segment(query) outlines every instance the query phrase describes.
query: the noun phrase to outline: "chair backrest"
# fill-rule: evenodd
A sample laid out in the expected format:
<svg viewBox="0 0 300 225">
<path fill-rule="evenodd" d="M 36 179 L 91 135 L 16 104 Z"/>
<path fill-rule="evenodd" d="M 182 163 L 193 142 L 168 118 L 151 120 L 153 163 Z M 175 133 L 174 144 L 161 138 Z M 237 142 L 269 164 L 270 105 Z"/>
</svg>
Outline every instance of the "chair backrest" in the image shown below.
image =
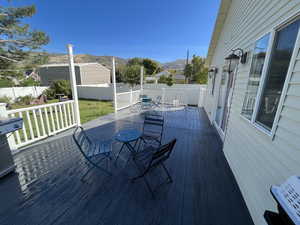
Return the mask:
<svg viewBox="0 0 300 225">
<path fill-rule="evenodd" d="M 173 139 L 172 141 L 158 148 L 158 150 L 153 154 L 152 159 L 150 162 L 149 167 L 154 167 L 159 164 L 167 160 L 170 156 L 176 143 L 177 139 Z"/>
<path fill-rule="evenodd" d="M 89 159 L 90 156 L 94 148 L 94 144 L 95 145 L 90 139 L 83 128 L 79 126 L 75 129 L 75 130 L 73 134 L 73 138 L 80 151 L 83 155 L 85 158 Z"/>
<path fill-rule="evenodd" d="M 160 136 L 160 140 L 161 139 L 164 127 L 164 120 L 163 116 L 151 114 L 148 114 L 146 115 L 145 116 L 143 130 L 143 134 L 149 135 L 153 134 L 157 136 L 158 135 Z"/>
</svg>

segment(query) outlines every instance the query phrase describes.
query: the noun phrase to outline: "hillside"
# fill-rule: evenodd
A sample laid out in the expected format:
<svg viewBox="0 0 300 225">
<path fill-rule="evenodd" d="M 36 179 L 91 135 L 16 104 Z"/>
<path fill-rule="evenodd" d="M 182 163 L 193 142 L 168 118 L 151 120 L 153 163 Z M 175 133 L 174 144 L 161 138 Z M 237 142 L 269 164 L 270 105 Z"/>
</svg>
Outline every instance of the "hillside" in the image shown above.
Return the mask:
<svg viewBox="0 0 300 225">
<path fill-rule="evenodd" d="M 97 62 L 109 68 L 111 68 L 111 56 L 97 56 L 85 54 L 79 54 L 74 56 L 74 60 L 76 63 L 80 63 Z M 63 54 L 49 54 L 49 62 L 50 64 L 55 63 L 66 63 L 68 62 L 68 58 L 67 55 Z M 127 63 L 127 60 L 119 57 L 115 57 L 117 66 L 118 65 L 123 65 Z"/>
<path fill-rule="evenodd" d="M 74 57 L 76 63 L 77 63 L 97 62 L 108 67 L 109 68 L 111 68 L 111 57 L 113 56 L 98 56 L 86 54 L 79 54 Z M 179 59 L 174 61 L 165 63 L 161 63 L 161 64 L 164 69 L 170 69 L 183 70 L 186 62 L 187 61 L 183 59 Z M 66 63 L 68 62 L 68 58 L 66 54 L 60 54 L 50 53 L 49 56 L 49 62 L 50 64 L 55 63 Z M 128 59 L 126 59 L 119 57 L 115 57 L 116 59 L 116 64 L 119 65 L 124 65 L 127 63 Z"/>
<path fill-rule="evenodd" d="M 171 62 L 169 62 L 162 64 L 164 69 L 170 69 L 179 70 L 183 70 L 186 64 L 186 60 L 184 59 L 179 59 Z"/>
</svg>

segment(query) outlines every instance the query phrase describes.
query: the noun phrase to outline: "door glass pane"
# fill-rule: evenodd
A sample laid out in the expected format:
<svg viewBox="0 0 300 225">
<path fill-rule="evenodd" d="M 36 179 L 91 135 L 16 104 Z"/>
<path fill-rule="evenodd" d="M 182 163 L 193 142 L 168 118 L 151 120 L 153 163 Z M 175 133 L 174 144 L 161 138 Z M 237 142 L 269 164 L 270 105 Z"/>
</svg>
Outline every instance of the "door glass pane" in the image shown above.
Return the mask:
<svg viewBox="0 0 300 225">
<path fill-rule="evenodd" d="M 243 106 L 241 114 L 248 119 L 251 120 L 256 100 L 257 93 L 264 64 L 268 46 L 269 40 L 270 35 L 268 34 L 261 39 L 256 42 L 255 49 L 254 49 L 252 62 L 250 72 L 247 88 L 243 104 Z"/>
<path fill-rule="evenodd" d="M 299 28 L 299 20 L 278 31 L 276 34 L 275 40 L 272 53 L 270 65 L 266 80 L 265 86 L 261 100 L 257 118 L 257 122 L 264 127 L 269 130 L 271 130 L 277 110 L 282 91 L 286 77 L 295 44 Z"/>
</svg>

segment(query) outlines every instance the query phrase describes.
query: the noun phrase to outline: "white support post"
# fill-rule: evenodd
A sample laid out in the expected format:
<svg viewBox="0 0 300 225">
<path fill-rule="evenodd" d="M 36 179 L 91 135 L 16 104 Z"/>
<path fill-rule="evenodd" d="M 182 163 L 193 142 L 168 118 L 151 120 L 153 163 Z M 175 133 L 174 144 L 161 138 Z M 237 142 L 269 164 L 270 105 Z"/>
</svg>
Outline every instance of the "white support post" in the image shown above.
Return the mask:
<svg viewBox="0 0 300 225">
<path fill-rule="evenodd" d="M 11 150 L 15 150 L 17 149 L 14 137 L 12 134 L 13 133 L 10 133 L 6 135 L 7 137 L 8 142 Z M 0 118 L 8 118 L 8 116 L 6 108 L 6 103 L 0 103 Z"/>
<path fill-rule="evenodd" d="M 113 88 L 113 92 L 114 104 L 114 108 L 116 114 L 117 112 L 117 97 L 116 82 L 116 76 L 115 63 L 115 59 L 116 58 L 112 57 L 112 74 Z"/>
<path fill-rule="evenodd" d="M 165 103 L 165 88 L 162 88 L 162 104 L 164 107 Z"/>
<path fill-rule="evenodd" d="M 143 79 L 144 73 L 144 68 L 145 67 L 141 66 L 140 77 L 140 91 L 142 95 L 143 89 L 143 81 L 144 77 Z"/>
<path fill-rule="evenodd" d="M 134 105 L 133 104 L 133 90 L 134 89 L 130 88 L 130 106 Z"/>
<path fill-rule="evenodd" d="M 73 52 L 73 46 L 70 44 L 67 45 L 69 60 L 69 66 L 70 78 L 72 93 L 73 98 L 74 102 L 74 112 L 76 120 L 77 126 L 79 126 L 81 125 L 80 116 L 79 106 L 77 88 L 76 77 L 75 70 Z"/>
</svg>

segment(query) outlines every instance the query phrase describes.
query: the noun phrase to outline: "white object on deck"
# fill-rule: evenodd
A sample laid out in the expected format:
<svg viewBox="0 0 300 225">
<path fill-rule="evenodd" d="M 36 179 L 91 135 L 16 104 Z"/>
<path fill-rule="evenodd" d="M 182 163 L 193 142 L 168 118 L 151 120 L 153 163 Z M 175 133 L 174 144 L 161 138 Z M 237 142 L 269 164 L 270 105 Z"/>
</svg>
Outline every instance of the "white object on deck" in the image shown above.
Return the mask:
<svg viewBox="0 0 300 225">
<path fill-rule="evenodd" d="M 70 80 L 71 84 L 72 94 L 74 102 L 74 111 L 77 125 L 79 126 L 81 125 L 80 116 L 79 106 L 78 99 L 77 86 L 76 79 L 74 62 L 73 51 L 73 46 L 70 44 L 68 44 L 67 47 L 68 50 L 69 64 Z"/>
<path fill-rule="evenodd" d="M 116 58 L 112 57 L 112 73 L 113 85 L 113 89 L 114 105 L 114 109 L 116 114 L 118 109 L 117 102 L 117 98 L 116 83 L 116 76 L 115 63 L 115 59 Z"/>
</svg>

